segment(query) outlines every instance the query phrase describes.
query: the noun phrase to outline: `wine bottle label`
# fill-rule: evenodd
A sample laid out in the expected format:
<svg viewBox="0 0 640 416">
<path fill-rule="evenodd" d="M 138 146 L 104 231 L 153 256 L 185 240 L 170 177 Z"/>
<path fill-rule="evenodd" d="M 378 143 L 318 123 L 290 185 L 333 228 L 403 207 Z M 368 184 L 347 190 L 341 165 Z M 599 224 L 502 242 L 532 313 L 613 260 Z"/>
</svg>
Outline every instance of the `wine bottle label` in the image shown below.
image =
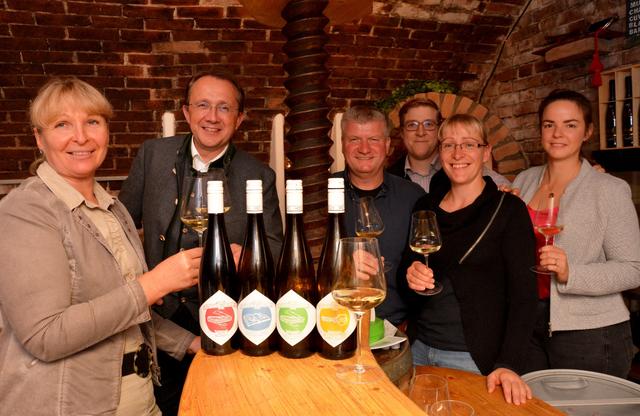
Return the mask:
<svg viewBox="0 0 640 416">
<path fill-rule="evenodd" d="M 239 328 L 241 333 L 250 341 L 254 344 L 258 345 L 269 337 L 274 331 L 276 327 L 276 306 L 269 298 L 257 290 L 253 290 L 250 294 L 241 301 L 238 306 L 238 313 L 240 317 Z"/>
<path fill-rule="evenodd" d="M 223 345 L 232 337 L 238 328 L 237 309 L 237 303 L 222 291 L 218 291 L 206 300 L 199 308 L 199 321 L 201 329 L 204 334 L 218 345 Z"/>
<path fill-rule="evenodd" d="M 276 305 L 277 313 L 277 329 L 282 339 L 293 347 L 311 333 L 316 324 L 316 316 L 315 307 L 309 302 L 293 290 L 290 290 L 279 299 Z"/>
<path fill-rule="evenodd" d="M 337 304 L 330 292 L 317 304 L 317 328 L 320 335 L 330 346 L 335 347 L 345 341 L 355 330 L 357 326 L 357 321 L 353 312 Z"/>
</svg>

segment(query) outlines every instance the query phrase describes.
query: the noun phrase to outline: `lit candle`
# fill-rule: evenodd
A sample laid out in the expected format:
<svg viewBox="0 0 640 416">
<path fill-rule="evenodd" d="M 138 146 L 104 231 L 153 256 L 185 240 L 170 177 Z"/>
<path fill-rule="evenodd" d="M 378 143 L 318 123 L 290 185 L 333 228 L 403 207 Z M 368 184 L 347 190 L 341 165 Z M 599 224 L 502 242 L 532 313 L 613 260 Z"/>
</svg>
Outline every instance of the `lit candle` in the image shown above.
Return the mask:
<svg viewBox="0 0 640 416">
<path fill-rule="evenodd" d="M 162 121 L 163 137 L 170 137 L 175 135 L 175 117 L 173 113 L 169 111 L 165 111 L 162 117 Z"/>
</svg>

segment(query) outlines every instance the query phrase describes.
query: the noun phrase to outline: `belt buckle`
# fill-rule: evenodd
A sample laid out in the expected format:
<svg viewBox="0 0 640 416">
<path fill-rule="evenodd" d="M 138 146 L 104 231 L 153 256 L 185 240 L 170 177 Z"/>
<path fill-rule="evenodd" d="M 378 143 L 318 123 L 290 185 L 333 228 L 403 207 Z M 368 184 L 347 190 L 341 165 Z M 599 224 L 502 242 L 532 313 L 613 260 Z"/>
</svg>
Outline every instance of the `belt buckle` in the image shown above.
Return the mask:
<svg viewBox="0 0 640 416">
<path fill-rule="evenodd" d="M 151 349 L 146 343 L 142 343 L 135 352 L 134 356 L 133 365 L 134 372 L 141 377 L 144 378 L 149 374 L 153 361 L 153 354 Z"/>
</svg>

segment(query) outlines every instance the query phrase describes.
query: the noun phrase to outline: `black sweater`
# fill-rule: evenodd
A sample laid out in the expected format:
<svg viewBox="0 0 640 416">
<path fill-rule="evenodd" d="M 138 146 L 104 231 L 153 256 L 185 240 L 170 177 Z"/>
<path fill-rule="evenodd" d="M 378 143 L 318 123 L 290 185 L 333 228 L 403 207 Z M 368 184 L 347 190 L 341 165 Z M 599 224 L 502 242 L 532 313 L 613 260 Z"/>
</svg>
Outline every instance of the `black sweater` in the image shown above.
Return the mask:
<svg viewBox="0 0 640 416">
<path fill-rule="evenodd" d="M 491 226 L 480 242 L 460 265 L 459 261 L 475 241 L 491 218 L 498 204 L 502 194 L 489 177 L 484 177 L 486 185 L 482 193 L 471 205 L 452 213 L 446 213 L 439 208 L 439 204 L 450 188 L 448 181 L 417 201 L 414 210 L 431 210 L 436 212 L 443 241 L 441 250 L 429 256 L 429 264 L 436 278 L 441 275 L 450 279 L 459 305 L 464 337 L 467 348 L 479 369 L 485 375 L 499 367 L 506 367 L 518 372 L 523 368 L 526 349 L 533 329 L 537 299 L 535 276 L 529 269 L 535 262 L 535 242 L 533 230 L 525 204 L 517 196 L 506 194 L 499 212 Z M 433 309 L 433 301 L 438 295 L 431 297 L 420 296 L 409 290 L 406 281 L 406 269 L 415 260 L 422 261 L 422 257 L 411 252 L 407 247 L 401 267 L 398 273 L 398 281 L 404 283 L 403 294 L 412 306 L 409 322 L 409 333 L 429 346 L 429 334 L 423 322 Z"/>
</svg>

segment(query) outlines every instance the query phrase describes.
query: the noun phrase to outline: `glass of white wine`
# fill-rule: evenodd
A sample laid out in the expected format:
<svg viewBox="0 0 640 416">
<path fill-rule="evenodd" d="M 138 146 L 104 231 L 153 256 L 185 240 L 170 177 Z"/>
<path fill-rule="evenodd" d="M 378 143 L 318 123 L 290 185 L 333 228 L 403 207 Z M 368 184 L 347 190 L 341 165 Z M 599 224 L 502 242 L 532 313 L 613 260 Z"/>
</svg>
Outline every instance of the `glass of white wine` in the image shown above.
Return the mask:
<svg viewBox="0 0 640 416">
<path fill-rule="evenodd" d="M 336 374 L 339 378 L 352 383 L 367 383 L 372 382 L 380 378 L 382 374 L 379 368 L 362 365 L 362 317 L 366 311 L 380 304 L 386 296 L 386 283 L 377 238 L 350 237 L 341 239 L 338 250 L 338 255 L 333 273 L 334 277 L 332 289 L 332 296 L 337 303 L 353 311 L 357 318 L 358 330 L 357 340 L 356 361 L 355 365 L 341 367 Z"/>
<path fill-rule="evenodd" d="M 208 223 L 207 194 L 207 183 L 209 176 L 203 173 L 199 173 L 195 176 L 187 178 L 183 191 L 180 204 L 180 218 L 184 225 L 196 232 L 198 236 L 199 246 L 203 247 L 203 236 L 204 232 L 207 228 Z"/>
<path fill-rule="evenodd" d="M 384 224 L 374 202 L 374 197 L 359 197 L 358 210 L 356 220 L 356 226 L 355 231 L 357 236 L 362 237 L 370 237 L 374 238 L 380 236 L 384 230 Z"/>
<path fill-rule="evenodd" d="M 550 244 L 553 245 L 553 241 L 551 238 L 560 233 L 564 227 L 557 223 L 558 213 L 558 202 L 555 197 L 554 193 L 549 193 L 547 197 L 543 197 L 540 202 L 534 217 L 534 227 L 537 232 L 543 235 L 545 242 L 545 246 Z M 532 267 L 531 270 L 537 273 L 552 275 L 555 273 L 554 272 L 539 264 Z"/>
<path fill-rule="evenodd" d="M 436 215 L 433 211 L 421 210 L 413 213 L 412 216 L 409 245 L 412 251 L 423 255 L 425 259 L 425 264 L 428 268 L 428 255 L 435 252 L 441 248 L 442 242 L 437 222 Z M 442 284 L 436 281 L 434 288 L 421 291 L 416 291 L 416 293 L 427 296 L 437 294 L 442 291 Z"/>
</svg>

